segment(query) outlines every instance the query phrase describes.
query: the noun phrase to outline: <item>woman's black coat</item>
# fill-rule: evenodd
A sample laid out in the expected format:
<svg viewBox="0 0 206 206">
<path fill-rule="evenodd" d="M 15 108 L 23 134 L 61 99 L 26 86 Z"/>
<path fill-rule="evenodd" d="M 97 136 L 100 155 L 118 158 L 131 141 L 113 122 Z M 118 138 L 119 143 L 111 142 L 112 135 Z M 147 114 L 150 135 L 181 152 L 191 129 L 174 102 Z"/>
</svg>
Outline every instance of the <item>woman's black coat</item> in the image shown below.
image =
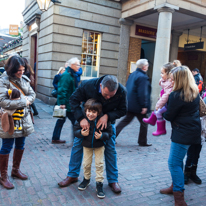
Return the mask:
<svg viewBox="0 0 206 206">
<path fill-rule="evenodd" d="M 59 74 L 55 75 L 55 76 L 53 80 L 53 85 L 56 90 L 58 89 L 58 83 L 61 76 L 62 75 Z"/>
<path fill-rule="evenodd" d="M 165 119 L 171 122 L 172 128 L 172 133 L 171 138 L 172 142 L 178 143 L 186 145 L 196 144 L 200 144 L 201 142 L 201 125 L 199 113 L 199 106 L 200 98 L 199 94 L 193 102 L 186 102 L 181 99 L 180 95 L 180 91 L 173 91 L 169 96 L 168 105 L 167 110 L 163 115 Z"/>
</svg>

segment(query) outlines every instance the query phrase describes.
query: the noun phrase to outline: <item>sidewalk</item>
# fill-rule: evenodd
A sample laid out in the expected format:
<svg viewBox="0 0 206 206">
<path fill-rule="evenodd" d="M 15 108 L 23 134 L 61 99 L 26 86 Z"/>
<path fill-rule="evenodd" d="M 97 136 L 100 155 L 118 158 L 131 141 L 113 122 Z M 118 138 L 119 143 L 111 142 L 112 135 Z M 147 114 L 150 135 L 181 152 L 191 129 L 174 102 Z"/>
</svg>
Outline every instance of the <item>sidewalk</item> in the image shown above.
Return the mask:
<svg viewBox="0 0 206 206">
<path fill-rule="evenodd" d="M 157 137 L 151 136 L 156 127 L 149 126 L 148 137 L 148 142 L 154 145 L 150 147 L 139 147 L 137 143 L 137 138 L 139 130 L 139 124 L 136 119 L 127 127 L 121 133 L 117 139 L 117 143 L 116 148 L 118 156 L 119 182 L 122 189 L 122 193 L 118 195 L 113 193 L 107 183 L 105 171 L 104 174 L 105 178 L 104 185 L 104 190 L 107 198 L 101 200 L 96 196 L 95 179 L 95 168 L 93 163 L 92 170 L 91 185 L 84 191 L 79 191 L 77 188 L 80 182 L 83 178 L 83 173 L 82 168 L 78 182 L 66 188 L 59 188 L 57 183 L 66 177 L 68 170 L 68 165 L 71 153 L 72 141 L 70 130 L 71 124 L 67 119 L 62 131 L 61 139 L 67 141 L 67 144 L 57 145 L 51 144 L 51 140 L 54 126 L 56 121 L 52 116 L 53 106 L 46 105 L 41 101 L 37 99 L 35 102 L 39 112 L 39 116 L 35 116 L 35 132 L 26 139 L 25 151 L 20 169 L 29 176 L 29 180 L 24 181 L 11 178 L 10 176 L 12 164 L 12 154 L 10 155 L 9 170 L 9 177 L 15 188 L 12 190 L 6 190 L 0 184 L 0 206 L 32 206 L 36 205 L 69 206 L 87 206 L 91 205 L 120 206 L 128 206 L 132 205 L 145 206 L 170 206 L 174 205 L 173 195 L 163 195 L 159 193 L 160 189 L 171 185 L 171 177 L 168 168 L 167 161 L 169 153 L 171 128 L 169 123 L 167 123 L 167 135 Z M 195 206 L 206 206 L 206 177 L 205 173 L 206 169 L 206 149 L 204 144 L 202 151 L 197 173 L 203 182 L 200 186 L 191 182 L 185 186 L 185 198 L 188 205 Z"/>
</svg>

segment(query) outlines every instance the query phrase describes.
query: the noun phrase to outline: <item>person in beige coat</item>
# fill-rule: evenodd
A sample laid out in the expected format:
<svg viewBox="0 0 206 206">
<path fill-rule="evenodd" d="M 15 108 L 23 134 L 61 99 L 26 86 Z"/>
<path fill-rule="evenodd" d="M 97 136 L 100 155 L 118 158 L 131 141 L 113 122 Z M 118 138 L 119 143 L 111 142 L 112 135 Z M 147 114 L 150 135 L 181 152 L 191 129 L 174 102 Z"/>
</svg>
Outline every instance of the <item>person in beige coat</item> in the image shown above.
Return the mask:
<svg viewBox="0 0 206 206">
<path fill-rule="evenodd" d="M 23 75 L 25 71 L 25 64 L 21 57 L 17 56 L 11 56 L 7 61 L 5 67 L 6 72 L 4 72 L 0 78 L 0 105 L 3 109 L 8 110 L 24 109 L 24 116 L 22 120 L 22 130 L 16 129 L 11 136 L 8 132 L 4 132 L 1 125 L 1 117 L 0 120 L 0 138 L 2 138 L 2 147 L 0 151 L 0 174 L 1 172 L 0 183 L 7 189 L 11 189 L 15 187 L 10 181 L 7 174 L 8 166 L 9 155 L 14 143 L 15 143 L 15 147 L 13 155 L 13 165 L 12 169 L 11 176 L 24 180 L 28 179 L 28 177 L 20 171 L 20 165 L 24 150 L 25 138 L 34 131 L 34 129 L 29 110 L 29 105 L 34 101 L 35 97 L 35 93 L 30 85 L 30 81 L 28 77 Z M 20 99 L 14 100 L 9 99 L 7 93 L 8 89 L 17 89 L 20 91 L 21 95 Z"/>
</svg>

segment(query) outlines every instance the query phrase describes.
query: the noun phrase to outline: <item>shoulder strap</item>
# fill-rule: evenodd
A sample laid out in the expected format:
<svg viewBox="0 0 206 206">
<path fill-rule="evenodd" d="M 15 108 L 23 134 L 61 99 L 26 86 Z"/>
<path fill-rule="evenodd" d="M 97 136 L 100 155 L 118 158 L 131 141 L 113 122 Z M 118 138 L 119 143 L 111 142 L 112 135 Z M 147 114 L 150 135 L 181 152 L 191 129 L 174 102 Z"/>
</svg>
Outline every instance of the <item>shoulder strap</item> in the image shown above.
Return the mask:
<svg viewBox="0 0 206 206">
<path fill-rule="evenodd" d="M 12 83 L 14 87 L 15 86 L 18 90 L 20 90 L 23 95 L 25 96 L 25 94 L 14 82 L 10 81 L 11 85 Z"/>
</svg>

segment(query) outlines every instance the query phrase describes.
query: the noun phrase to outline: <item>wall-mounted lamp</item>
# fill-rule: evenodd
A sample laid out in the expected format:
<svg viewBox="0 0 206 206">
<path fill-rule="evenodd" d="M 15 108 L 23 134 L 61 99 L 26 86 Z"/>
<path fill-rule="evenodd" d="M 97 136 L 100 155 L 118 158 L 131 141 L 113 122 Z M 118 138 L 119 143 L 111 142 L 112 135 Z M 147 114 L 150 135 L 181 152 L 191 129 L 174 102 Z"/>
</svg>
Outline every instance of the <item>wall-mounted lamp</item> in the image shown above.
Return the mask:
<svg viewBox="0 0 206 206">
<path fill-rule="evenodd" d="M 61 3 L 61 2 L 57 0 L 37 0 L 38 5 L 40 10 L 43 11 L 43 12 L 48 10 L 49 6 L 51 1 L 55 4 L 56 3 Z"/>
</svg>

